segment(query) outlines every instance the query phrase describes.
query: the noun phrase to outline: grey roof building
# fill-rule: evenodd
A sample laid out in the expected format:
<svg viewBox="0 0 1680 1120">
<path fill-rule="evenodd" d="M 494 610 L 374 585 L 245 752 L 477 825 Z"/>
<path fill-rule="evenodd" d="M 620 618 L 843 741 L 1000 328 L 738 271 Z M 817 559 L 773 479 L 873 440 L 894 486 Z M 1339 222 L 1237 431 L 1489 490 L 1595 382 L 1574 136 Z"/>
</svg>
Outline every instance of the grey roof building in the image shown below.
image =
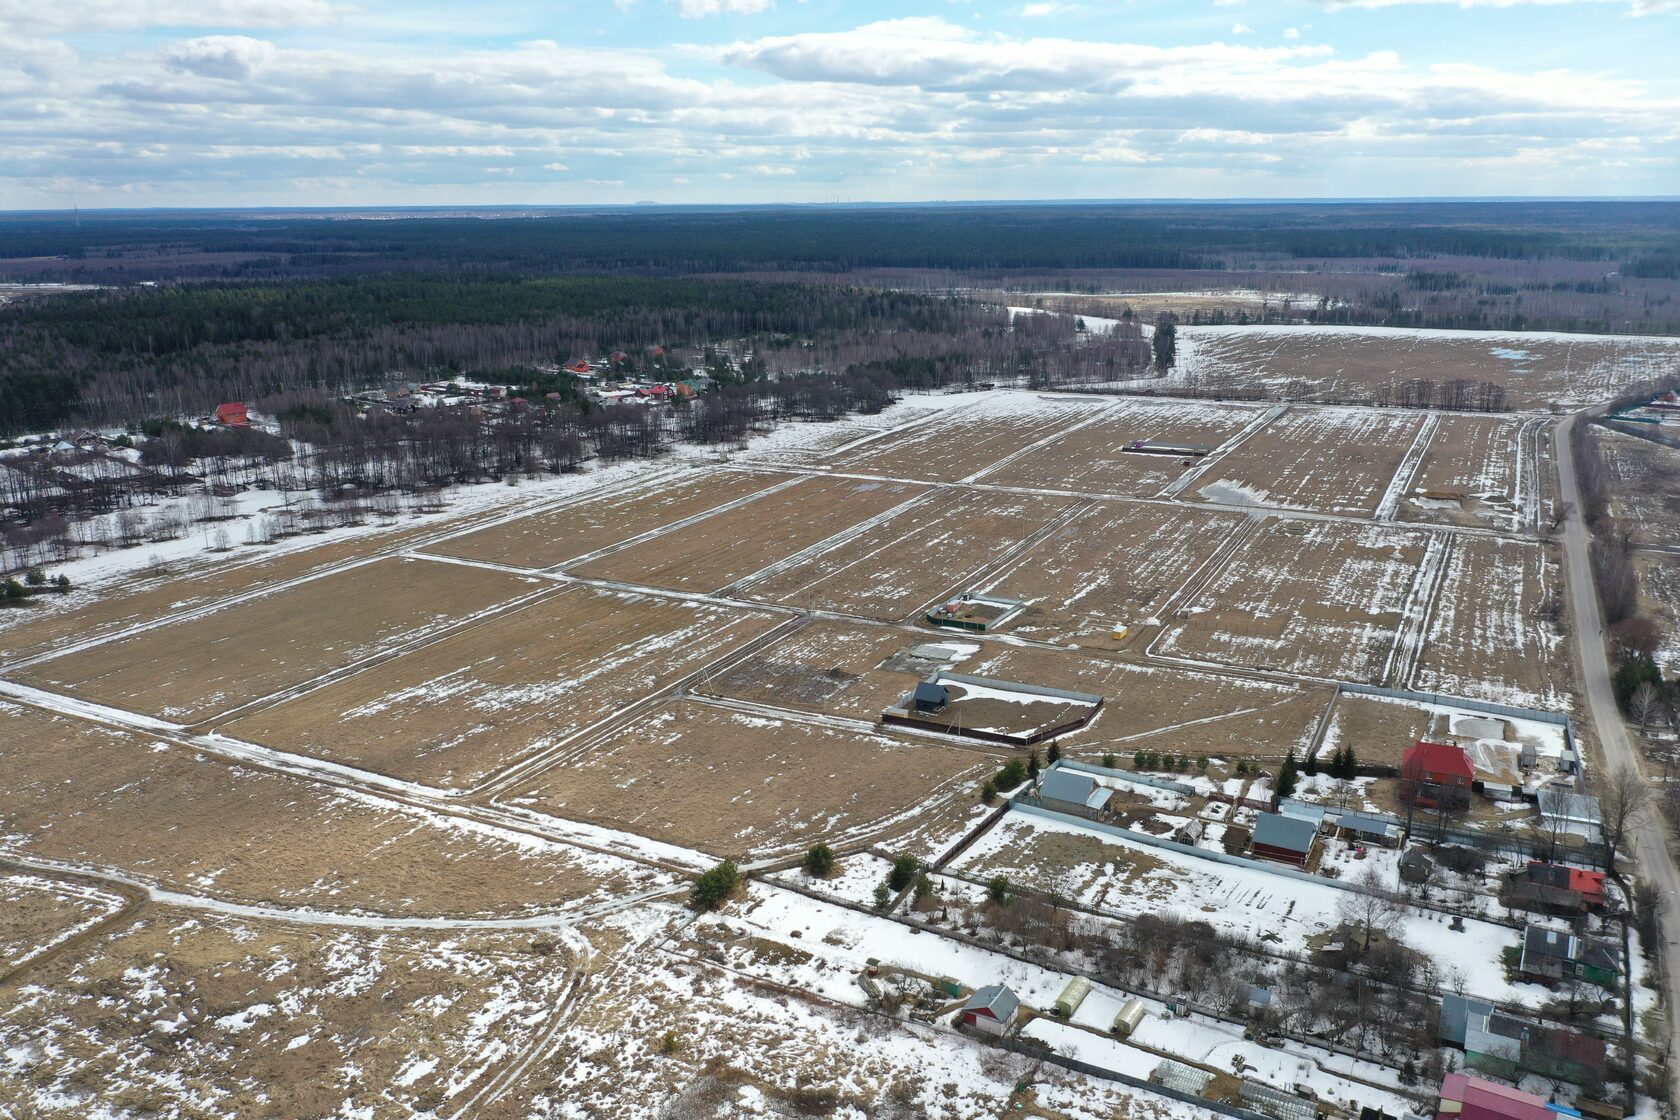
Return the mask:
<svg viewBox="0 0 1680 1120">
<path fill-rule="evenodd" d="M 1255 855 L 1304 864 L 1310 855 L 1317 833 L 1317 825 L 1310 820 L 1270 813 L 1260 813 L 1251 839 L 1251 850 Z"/>
<path fill-rule="evenodd" d="M 1038 795 L 1048 808 L 1092 814 L 1101 811 L 1112 795 L 1112 790 L 1099 784 L 1093 776 L 1054 766 L 1042 774 Z"/>
</svg>

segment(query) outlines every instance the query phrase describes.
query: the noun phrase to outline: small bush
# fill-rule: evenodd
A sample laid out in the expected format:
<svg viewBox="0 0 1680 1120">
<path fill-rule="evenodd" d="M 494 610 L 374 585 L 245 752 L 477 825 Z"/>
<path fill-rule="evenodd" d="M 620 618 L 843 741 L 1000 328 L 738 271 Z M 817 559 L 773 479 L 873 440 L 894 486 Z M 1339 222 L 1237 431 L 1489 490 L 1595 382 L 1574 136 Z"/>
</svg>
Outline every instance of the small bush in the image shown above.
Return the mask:
<svg viewBox="0 0 1680 1120">
<path fill-rule="evenodd" d="M 989 804 L 993 803 L 996 799 L 998 795 L 998 786 L 995 777 L 993 778 L 988 778 L 984 784 L 981 791 L 981 798 L 984 803 Z"/>
<path fill-rule="evenodd" d="M 702 874 L 695 880 L 691 892 L 691 900 L 697 907 L 707 910 L 715 909 L 735 893 L 739 887 L 741 879 L 739 869 L 733 861 L 725 860 Z"/>
<path fill-rule="evenodd" d="M 886 884 L 882 883 L 877 885 L 874 891 L 874 901 L 877 908 L 885 911 L 892 902 L 893 893 Z"/>
<path fill-rule="evenodd" d="M 1116 765 L 1117 761 L 1117 757 L 1115 753 L 1111 751 L 1109 752 L 1104 752 L 1101 757 L 1101 764 L 1106 768 L 1113 769 Z"/>
<path fill-rule="evenodd" d="M 887 886 L 894 892 L 900 891 L 911 885 L 920 869 L 920 863 L 914 855 L 906 853 L 895 858 L 887 878 Z"/>
<path fill-rule="evenodd" d="M 25 579 L 28 587 L 40 587 L 45 585 L 47 581 L 45 574 L 41 569 L 35 568 L 31 568 L 26 573 Z"/>
<path fill-rule="evenodd" d="M 932 895 L 935 890 L 934 882 L 926 872 L 921 872 L 916 877 L 913 897 L 915 902 L 920 903 Z"/>
<path fill-rule="evenodd" d="M 806 873 L 814 877 L 826 878 L 833 873 L 836 861 L 833 851 L 824 843 L 817 843 L 804 856 L 803 868 Z"/>
<path fill-rule="evenodd" d="M 1007 876 L 999 875 L 989 880 L 987 886 L 987 898 L 995 904 L 1002 905 L 1006 904 L 1010 895 L 1011 884 Z"/>
</svg>

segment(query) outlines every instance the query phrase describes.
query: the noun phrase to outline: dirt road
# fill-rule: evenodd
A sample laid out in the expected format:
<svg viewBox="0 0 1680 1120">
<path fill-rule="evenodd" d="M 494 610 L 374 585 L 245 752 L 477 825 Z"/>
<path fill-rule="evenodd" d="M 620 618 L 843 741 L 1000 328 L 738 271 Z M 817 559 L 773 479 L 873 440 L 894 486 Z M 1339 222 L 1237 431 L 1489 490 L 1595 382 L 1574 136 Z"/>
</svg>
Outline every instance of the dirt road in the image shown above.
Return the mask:
<svg viewBox="0 0 1680 1120">
<path fill-rule="evenodd" d="M 1572 426 L 1591 416 L 1591 412 L 1568 418 L 1553 429 L 1554 453 L 1558 468 L 1560 498 L 1577 510 L 1563 525 L 1566 585 L 1575 630 L 1582 687 L 1586 694 L 1587 712 L 1604 752 L 1603 766 L 1606 770 L 1628 766 L 1644 775 L 1642 760 L 1629 737 L 1615 701 L 1599 603 L 1592 584 L 1588 535 L 1580 512 L 1581 506 L 1569 436 Z M 1639 875 L 1655 887 L 1659 898 L 1666 977 L 1665 999 L 1671 1018 L 1680 1004 L 1680 904 L 1680 877 L 1668 846 L 1665 822 L 1654 808 L 1645 808 L 1630 822 L 1628 841 Z M 1675 1038 L 1670 1036 L 1671 1063 L 1676 1055 Z"/>
</svg>

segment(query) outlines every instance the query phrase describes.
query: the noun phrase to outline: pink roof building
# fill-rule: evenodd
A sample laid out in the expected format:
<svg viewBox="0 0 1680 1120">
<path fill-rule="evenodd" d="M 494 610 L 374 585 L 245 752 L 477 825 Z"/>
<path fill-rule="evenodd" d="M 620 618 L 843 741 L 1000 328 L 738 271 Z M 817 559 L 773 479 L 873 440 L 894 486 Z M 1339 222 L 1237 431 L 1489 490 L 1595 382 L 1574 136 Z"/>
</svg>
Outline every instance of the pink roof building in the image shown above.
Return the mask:
<svg viewBox="0 0 1680 1120">
<path fill-rule="evenodd" d="M 1539 1096 L 1460 1073 L 1451 1073 L 1443 1081 L 1436 1120 L 1560 1120 L 1560 1115 Z"/>
</svg>

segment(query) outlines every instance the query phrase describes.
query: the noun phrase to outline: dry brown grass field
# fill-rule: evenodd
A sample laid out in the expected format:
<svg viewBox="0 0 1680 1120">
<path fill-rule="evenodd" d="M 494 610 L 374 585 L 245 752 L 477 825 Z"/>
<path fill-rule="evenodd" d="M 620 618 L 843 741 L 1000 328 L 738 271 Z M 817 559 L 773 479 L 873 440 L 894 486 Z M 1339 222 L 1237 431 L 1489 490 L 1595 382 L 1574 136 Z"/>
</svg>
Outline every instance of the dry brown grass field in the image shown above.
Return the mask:
<svg viewBox="0 0 1680 1120">
<path fill-rule="evenodd" d="M 1285 508 L 1347 514 L 1372 514 L 1375 510 L 1423 424 L 1422 414 L 1391 411 L 1310 408 L 1293 410 L 1276 419 L 1209 467 L 1208 471 L 1190 484 L 1185 496 L 1196 494 L 1209 500 L 1263 503 Z"/>
<path fill-rule="evenodd" d="M 1680 556 L 1655 553 L 1640 553 L 1635 556 L 1641 599 L 1641 614 L 1655 622 L 1658 645 L 1654 656 L 1670 674 L 1680 667 Z"/>
<path fill-rule="evenodd" d="M 1379 679 L 1394 646 L 1406 597 L 1426 552 L 1427 538 L 1423 533 L 1397 528 L 1314 521 L 1272 520 L 1242 544 L 1200 593 L 1180 607 L 1153 645 L 1152 653 L 1252 668 L 1294 672 L 1321 678 L 1370 681 Z"/>
<path fill-rule="evenodd" d="M 909 508 L 787 568 L 742 585 L 736 591 L 755 599 L 891 621 L 901 620 L 948 592 L 964 590 L 964 580 L 1001 558 L 1070 507 L 1072 499 L 980 492 L 934 491 Z"/>
<path fill-rule="evenodd" d="M 1504 387 L 1510 409 L 1545 409 L 1554 405 L 1579 406 L 1613 397 L 1629 385 L 1668 373 L 1680 354 L 1680 345 L 1664 339 L 1501 335 L 1472 332 L 1418 332 L 1364 328 L 1189 328 L 1181 332 L 1181 368 L 1177 376 L 1207 388 L 1250 389 L 1261 386 L 1295 399 L 1358 402 L 1372 400 L 1380 386 L 1412 379 L 1426 379 L 1441 384 L 1458 378 L 1485 381 Z"/>
<path fill-rule="evenodd" d="M 1141 503 L 1101 502 L 1089 507 L 983 580 L 980 590 L 1030 601 L 1032 606 L 1008 626 L 1010 631 L 1033 637 L 1101 646 L 1108 643 L 1117 625 L 1135 628 L 1164 609 L 1170 598 L 1242 523 L 1241 515 Z"/>
<path fill-rule="evenodd" d="M 1421 689 L 1527 707 L 1566 711 L 1572 704 L 1572 671 L 1561 626 L 1562 610 L 1555 604 L 1562 587 L 1558 560 L 1551 547 L 1534 542 L 1489 538 L 1462 537 L 1454 541 L 1431 616 L 1414 684 Z"/>
<path fill-rule="evenodd" d="M 0 764 L 9 778 L 5 823 L 9 845 L 28 855 L 114 868 L 172 890 L 234 903 L 266 904 L 340 913 L 367 911 L 397 915 L 463 917 L 547 912 L 563 902 L 610 897 L 666 882 L 664 874 L 558 843 L 477 826 L 391 802 L 333 790 L 311 781 L 215 760 L 196 750 L 9 705 L 0 705 Z"/>
<path fill-rule="evenodd" d="M 628 593 L 573 587 L 387 662 L 236 721 L 220 729 L 238 738 L 433 785 L 466 789 L 482 781 L 495 770 L 551 746 L 673 682 L 777 624 L 771 615 Z"/>
<path fill-rule="evenodd" d="M 942 635 L 930 633 L 924 639 L 903 630 L 819 619 L 724 671 L 709 677 L 701 687 L 708 694 L 798 711 L 873 720 L 912 688 L 919 677 L 914 673 L 877 667 L 901 651 L 921 644 L 945 641 Z"/>
<path fill-rule="evenodd" d="M 990 484 L 1142 497 L 1154 497 L 1187 470 L 1180 456 L 1127 452 L 1122 448 L 1136 440 L 1191 444 L 1222 444 L 1263 413 L 1260 406 L 1126 400 L 1099 420 L 1024 455 L 997 470 L 985 472 L 978 480 Z"/>
<path fill-rule="evenodd" d="M 26 873 L 7 873 L 0 869 L 0 974 L 43 953 L 81 930 L 119 910 L 125 901 L 121 897 L 59 882 Z"/>
<path fill-rule="evenodd" d="M 539 513 L 440 542 L 424 550 L 432 553 L 528 568 L 548 568 L 789 481 L 785 478 L 705 468 L 676 475 L 658 475 L 646 485 L 633 485 L 551 511 Z"/>
<path fill-rule="evenodd" d="M 1040 410 L 991 411 L 985 398 L 978 398 L 975 407 L 956 409 L 902 432 L 894 433 L 833 457 L 828 464 L 838 471 L 947 482 L 961 481 L 1036 441 L 1091 416 L 1104 403 L 1100 400 L 1042 396 Z"/>
<path fill-rule="evenodd" d="M 877 836 L 884 840 L 923 822 L 922 813 L 940 798 L 974 799 L 981 776 L 997 768 L 998 759 L 966 749 L 798 720 L 766 718 L 691 701 L 678 701 L 621 729 L 609 742 L 571 766 L 553 771 L 501 799 L 504 803 L 623 829 L 723 856 L 760 858 L 805 847 L 820 840 L 835 844 L 849 837 Z"/>
<path fill-rule="evenodd" d="M 821 477 L 803 479 L 793 486 L 774 491 L 697 524 L 662 534 L 572 569 L 577 576 L 617 580 L 691 592 L 713 592 L 815 544 L 863 520 L 880 515 L 924 492 L 924 488 L 908 484 Z"/>
<path fill-rule="evenodd" d="M 180 623 L 171 624 L 34 665 L 14 675 L 26 683 L 182 722 L 196 721 L 235 708 L 462 621 L 476 613 L 549 587 L 545 581 L 445 563 L 390 558 L 332 574 Z"/>
<path fill-rule="evenodd" d="M 434 1112 L 458 1092 L 472 1090 L 534 1044 L 583 966 L 571 938 L 538 931 L 436 932 L 300 926 L 222 917 L 174 907 L 154 907 L 127 927 L 31 971 L 31 997 L 7 1001 L 0 1024 L 34 1041 L 8 1070 L 11 1086 L 65 1100 L 84 1093 L 110 1114 L 290 1118 L 349 1114 L 372 1116 Z"/>
</svg>

